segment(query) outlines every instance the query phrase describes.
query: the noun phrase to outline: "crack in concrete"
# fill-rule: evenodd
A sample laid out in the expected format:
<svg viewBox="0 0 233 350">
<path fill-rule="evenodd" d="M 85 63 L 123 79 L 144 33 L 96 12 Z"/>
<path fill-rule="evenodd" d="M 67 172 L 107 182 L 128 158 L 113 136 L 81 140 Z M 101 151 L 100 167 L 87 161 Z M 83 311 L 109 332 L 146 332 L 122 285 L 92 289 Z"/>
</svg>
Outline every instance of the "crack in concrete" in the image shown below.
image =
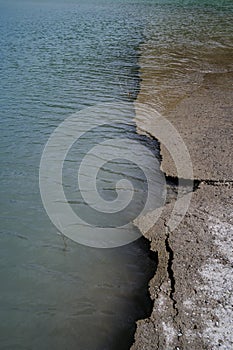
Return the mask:
<svg viewBox="0 0 233 350">
<path fill-rule="evenodd" d="M 154 345 L 158 349 L 172 348 L 166 345 L 166 333 L 162 326 L 164 323 L 173 328 L 176 335 L 173 341 L 174 341 L 175 349 L 182 349 L 185 343 L 183 336 L 185 328 L 180 319 L 182 316 L 182 306 L 177 302 L 176 297 L 177 288 L 176 285 L 176 278 L 174 266 L 175 256 L 176 251 L 172 249 L 171 238 L 171 232 L 167 222 L 166 218 L 161 218 L 160 224 L 156 227 L 161 228 L 157 238 L 153 242 L 153 247 L 150 248 L 156 258 L 157 266 L 156 272 L 151 286 L 150 293 L 151 300 L 154 300 L 154 306 L 158 316 L 152 316 L 152 324 L 155 330 L 154 341 Z M 199 191 L 202 185 L 213 186 L 227 186 L 231 188 L 233 187 L 233 180 L 225 179 L 217 179 L 219 180 L 201 178 L 187 179 L 168 175 L 164 173 L 167 189 L 173 195 L 166 200 L 165 207 L 179 194 L 181 197 L 187 193 Z M 154 136 L 148 133 L 145 134 L 154 139 Z M 161 151 L 159 159 L 162 163 Z M 166 308 L 164 308 L 163 303 L 166 303 Z M 177 190 L 181 188 L 181 193 Z M 160 144 L 158 141 L 159 147 L 160 152 Z M 152 241 L 151 237 L 149 240 Z"/>
<path fill-rule="evenodd" d="M 177 187 L 181 186 L 182 187 L 188 187 L 192 188 L 193 193 L 194 192 L 198 189 L 201 184 L 205 184 L 211 186 L 233 186 L 233 180 L 223 179 L 214 180 L 212 179 L 188 179 L 171 176 L 165 174 L 166 182 L 168 186 L 177 188 Z"/>
<path fill-rule="evenodd" d="M 170 294 L 170 298 L 172 302 L 173 306 L 173 308 L 175 311 L 175 315 L 173 320 L 175 320 L 175 318 L 178 314 L 179 312 L 177 306 L 177 302 L 174 297 L 175 291 L 175 278 L 173 270 L 173 265 L 174 253 L 169 241 L 170 236 L 169 227 L 165 225 L 166 234 L 165 243 L 165 247 L 168 254 L 167 268 L 168 276 L 168 277 L 170 281 L 171 289 Z"/>
<path fill-rule="evenodd" d="M 204 179 L 200 180 L 200 183 L 203 183 L 207 185 L 214 186 L 228 186 L 232 187 L 233 185 L 233 180 L 225 180 L 227 179 L 221 180 L 223 179 L 215 180 L 207 179 Z"/>
<path fill-rule="evenodd" d="M 194 192 L 199 189 L 201 184 L 205 184 L 211 186 L 233 186 L 233 180 L 225 180 L 197 179 L 192 180 L 190 179 L 182 179 L 175 177 L 165 175 L 167 185 L 176 187 L 180 186 L 180 182 L 182 183 L 182 187 L 193 187 L 187 192 Z M 170 282 L 171 288 L 170 294 L 170 298 L 173 304 L 173 307 L 175 311 L 174 322 L 176 317 L 179 313 L 177 306 L 177 302 L 174 297 L 175 291 L 175 283 L 176 285 L 175 277 L 173 269 L 174 252 L 171 246 L 169 241 L 170 237 L 170 233 L 169 228 L 164 220 L 165 232 L 165 241 L 164 241 L 167 254 L 168 254 L 167 265 L 167 271 Z"/>
</svg>

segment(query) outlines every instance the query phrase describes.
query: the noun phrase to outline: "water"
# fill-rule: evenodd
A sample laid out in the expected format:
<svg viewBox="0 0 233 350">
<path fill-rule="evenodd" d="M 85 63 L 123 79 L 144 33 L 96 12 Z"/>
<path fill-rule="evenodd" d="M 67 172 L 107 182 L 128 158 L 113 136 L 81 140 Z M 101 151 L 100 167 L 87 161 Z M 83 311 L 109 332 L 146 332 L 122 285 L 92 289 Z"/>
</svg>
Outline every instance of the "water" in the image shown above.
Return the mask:
<svg viewBox="0 0 233 350">
<path fill-rule="evenodd" d="M 127 2 L 119 4 L 111 1 L 45 2 L 1 2 L 0 20 L 1 26 L 1 168 L 1 234 L 0 257 L 1 261 L 0 332 L 0 348 L 5 349 L 128 349 L 133 340 L 136 320 L 149 315 L 151 307 L 146 286 L 155 268 L 155 263 L 148 255 L 149 245 L 143 239 L 120 248 L 100 250 L 78 244 L 57 234 L 57 229 L 48 218 L 42 204 L 39 189 L 39 165 L 44 146 L 50 135 L 61 122 L 74 113 L 90 106 L 111 101 L 133 101 L 139 89 L 138 64 L 138 46 L 142 42 L 144 25 L 137 5 Z M 67 159 L 64 171 L 64 185 L 68 199 L 75 206 L 78 202 L 77 196 L 73 194 L 72 180 L 76 180 L 72 163 L 75 159 L 71 152 Z M 84 150 L 100 133 L 93 133 L 84 143 Z M 117 129 L 112 127 L 107 132 L 112 136 Z M 127 117 L 131 120 L 133 116 L 133 109 Z M 99 177 L 104 179 L 108 169 Z M 135 170 L 127 175 L 138 175 Z M 80 125 L 86 122 L 80 116 Z"/>
<path fill-rule="evenodd" d="M 226 0 L 220 1 L 214 0 L 194 1 L 190 0 L 178 1 L 161 0 L 154 3 L 150 2 L 150 14 L 147 18 L 147 23 L 144 34 L 146 38 L 140 48 L 141 55 L 139 62 L 142 68 L 143 88 L 141 94 L 141 101 L 151 104 L 164 115 L 169 112 L 183 99 L 200 87 L 206 74 L 224 74 L 233 70 L 233 4 L 231 0 Z"/>
<path fill-rule="evenodd" d="M 1 116 L 1 193 L 0 278 L 1 282 L 0 305 L 0 349 L 102 349 L 129 349 L 135 329 L 135 320 L 147 316 L 151 310 L 151 304 L 148 298 L 147 284 L 154 272 L 155 263 L 148 254 L 148 243 L 142 239 L 120 248 L 102 250 L 84 246 L 60 236 L 46 214 L 41 201 L 38 184 L 40 159 L 45 143 L 57 126 L 69 116 L 89 106 L 114 101 L 132 102 L 140 89 L 139 61 L 144 73 L 144 86 L 147 73 L 149 88 L 145 90 L 145 100 L 150 101 L 150 89 L 157 90 L 157 96 L 153 103 L 162 111 L 172 108 L 177 101 L 198 86 L 206 72 L 226 72 L 232 69 L 232 1 L 202 1 L 110 1 L 74 1 L 59 1 L 9 2 L 1 1 L 0 19 L 1 75 L 0 94 Z M 73 152 L 69 153 L 64 171 L 64 182 L 68 199 L 76 212 L 79 201 L 74 183 L 76 169 L 71 164 L 76 159 L 77 147 Z M 121 161 L 110 168 L 103 169 L 100 178 L 105 186 L 109 180 L 108 173 L 126 172 Z M 127 176 L 137 178 L 138 169 L 126 166 Z M 107 200 L 114 199 L 115 194 L 106 187 L 102 193 Z M 91 141 L 99 134 L 93 133 L 86 140 L 83 150 L 89 147 Z M 118 133 L 119 129 L 112 127 L 102 135 Z M 133 107 L 127 117 L 131 120 L 133 116 Z M 156 144 L 152 144 L 152 148 L 156 154 Z M 139 175 L 139 184 L 145 183 Z M 138 186 L 142 193 L 145 188 Z"/>
</svg>

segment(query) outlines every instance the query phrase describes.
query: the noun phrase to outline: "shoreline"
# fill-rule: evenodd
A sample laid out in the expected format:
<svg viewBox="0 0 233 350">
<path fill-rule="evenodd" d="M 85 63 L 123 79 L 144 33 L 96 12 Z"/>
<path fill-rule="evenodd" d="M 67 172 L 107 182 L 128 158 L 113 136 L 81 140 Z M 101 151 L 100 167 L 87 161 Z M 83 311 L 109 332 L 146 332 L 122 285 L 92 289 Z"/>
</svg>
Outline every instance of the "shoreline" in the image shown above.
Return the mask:
<svg viewBox="0 0 233 350">
<path fill-rule="evenodd" d="M 232 96 L 233 92 L 233 72 L 226 73 L 205 73 L 201 83 L 190 93 L 185 96 L 171 109 L 166 113 L 166 117 L 175 127 L 181 135 L 190 153 L 193 165 L 194 179 L 197 183 L 192 195 L 191 203 L 185 216 L 180 224 L 174 231 L 170 231 L 167 223 L 174 204 L 174 200 L 166 204 L 160 218 L 152 228 L 147 230 L 146 218 L 142 218 L 138 223 L 138 227 L 150 242 L 152 251 L 156 252 L 158 256 L 158 269 L 149 284 L 149 292 L 154 305 L 151 316 L 147 319 L 138 321 L 135 336 L 135 341 L 130 350 L 175 349 L 230 349 L 233 345 L 233 312 L 232 308 L 233 282 L 232 272 L 233 256 L 231 247 L 233 240 L 233 200 L 233 182 L 231 177 L 233 136 L 231 117 L 233 110 Z M 151 89 L 154 80 L 143 79 L 145 72 L 141 69 L 142 79 L 141 90 L 135 103 L 148 103 L 153 107 L 153 93 Z M 177 176 L 175 165 L 165 147 L 161 144 L 161 168 L 168 177 L 173 178 Z M 136 122 L 138 127 L 151 135 L 151 129 L 136 117 Z"/>
</svg>

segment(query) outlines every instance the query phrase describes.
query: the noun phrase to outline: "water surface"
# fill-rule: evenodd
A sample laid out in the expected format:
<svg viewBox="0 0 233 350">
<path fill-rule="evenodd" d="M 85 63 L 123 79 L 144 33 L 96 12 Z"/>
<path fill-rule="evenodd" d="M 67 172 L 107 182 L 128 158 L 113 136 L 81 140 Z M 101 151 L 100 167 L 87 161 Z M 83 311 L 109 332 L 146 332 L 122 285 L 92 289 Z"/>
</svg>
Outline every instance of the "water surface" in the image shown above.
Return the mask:
<svg viewBox="0 0 233 350">
<path fill-rule="evenodd" d="M 137 57 L 139 44 L 142 40 L 143 25 L 137 6 L 127 1 L 120 6 L 113 1 L 101 2 L 37 2 L 1 2 L 1 60 L 1 91 L 1 232 L 0 257 L 1 261 L 0 332 L 1 349 L 122 349 L 127 349 L 132 341 L 135 328 L 135 320 L 148 314 L 151 306 L 148 300 L 147 284 L 154 268 L 148 253 L 148 244 L 143 240 L 118 249 L 99 250 L 83 246 L 61 237 L 47 216 L 42 204 L 39 191 L 39 170 L 40 158 L 47 139 L 59 124 L 73 113 L 97 103 L 128 100 L 136 96 L 139 86 Z M 66 184 L 74 178 L 68 176 L 72 165 L 68 156 Z"/>
<path fill-rule="evenodd" d="M 149 256 L 147 243 L 142 239 L 121 248 L 101 250 L 83 246 L 61 237 L 47 216 L 40 198 L 38 179 L 40 159 L 45 144 L 54 129 L 71 114 L 98 103 L 114 101 L 133 101 L 140 89 L 139 60 L 140 51 L 145 84 L 148 76 L 149 87 L 144 98 L 150 103 L 150 91 L 153 91 L 153 103 L 161 111 L 171 108 L 187 93 L 191 93 L 200 82 L 205 72 L 225 72 L 232 69 L 232 32 L 233 14 L 231 1 L 146 1 L 74 1 L 47 1 L 21 2 L 1 1 L 0 21 L 1 33 L 0 43 L 1 81 L 0 87 L 1 119 L 1 180 L 0 291 L 0 349 L 111 349 L 129 349 L 135 329 L 135 320 L 147 316 L 151 309 L 146 286 L 155 269 L 155 263 Z M 69 154 L 64 174 L 67 185 L 67 196 L 75 208 L 78 204 L 72 181 L 75 177 L 72 164 L 76 152 Z M 107 170 L 102 175 L 102 179 L 108 181 Z M 108 200 L 112 194 L 105 191 Z M 152 144 L 153 149 L 156 155 L 156 144 Z M 137 178 L 137 168 L 132 175 Z"/>
</svg>

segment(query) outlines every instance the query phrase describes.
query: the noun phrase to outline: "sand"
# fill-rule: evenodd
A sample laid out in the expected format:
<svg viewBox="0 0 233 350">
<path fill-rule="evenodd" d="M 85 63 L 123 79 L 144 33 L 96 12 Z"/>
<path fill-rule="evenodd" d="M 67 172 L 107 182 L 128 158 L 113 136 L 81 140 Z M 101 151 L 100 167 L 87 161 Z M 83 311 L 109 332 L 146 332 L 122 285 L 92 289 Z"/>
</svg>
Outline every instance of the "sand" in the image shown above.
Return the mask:
<svg viewBox="0 0 233 350">
<path fill-rule="evenodd" d="M 166 117 L 180 133 L 189 151 L 192 160 L 195 183 L 190 205 L 186 214 L 179 226 L 174 230 L 170 230 L 169 223 L 169 218 L 175 199 L 166 204 L 160 217 L 151 229 L 147 230 L 147 219 L 143 218 L 137 223 L 143 234 L 151 243 L 151 250 L 157 252 L 158 258 L 158 267 L 155 275 L 150 282 L 149 289 L 154 305 L 151 316 L 147 319 L 138 321 L 134 344 L 130 350 L 142 350 L 161 349 L 165 350 L 176 349 L 198 350 L 205 349 L 233 349 L 233 210 L 232 152 L 233 140 L 233 128 L 232 124 L 233 108 L 233 73 L 227 72 L 205 74 L 201 83 L 192 92 L 188 92 L 173 108 L 166 112 Z M 177 174 L 174 163 L 165 147 L 161 144 L 161 152 L 162 160 L 161 167 L 167 176 L 171 176 L 175 181 Z M 147 89 L 151 88 L 149 84 L 143 83 L 143 70 L 141 90 L 136 103 L 148 103 L 153 106 L 153 97 L 150 90 L 149 101 L 145 98 Z M 138 120 L 138 127 L 143 129 L 153 136 L 153 129 L 148 124 L 144 125 L 142 121 Z"/>
</svg>

